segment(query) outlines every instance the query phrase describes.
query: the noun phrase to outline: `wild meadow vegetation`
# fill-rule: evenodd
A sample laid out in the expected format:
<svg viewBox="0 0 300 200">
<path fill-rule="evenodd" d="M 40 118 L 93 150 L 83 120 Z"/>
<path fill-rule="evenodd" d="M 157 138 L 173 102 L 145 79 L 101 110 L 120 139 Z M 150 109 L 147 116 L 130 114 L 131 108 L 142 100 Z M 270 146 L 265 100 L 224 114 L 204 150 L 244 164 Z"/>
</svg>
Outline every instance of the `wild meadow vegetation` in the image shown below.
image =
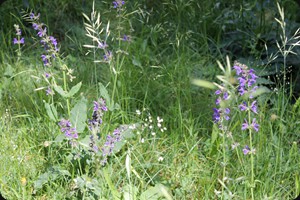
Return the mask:
<svg viewBox="0 0 300 200">
<path fill-rule="evenodd" d="M 300 24 L 299 7 L 296 1 L 287 0 L 273 1 L 249 1 L 232 0 L 224 1 L 172 0 L 106 1 L 56 0 L 50 1 L 28 0 L 19 1 L 6 0 L 0 7 L 1 19 L 0 54 L 0 192 L 5 199 L 104 199 L 144 200 L 175 199 L 295 199 L 300 193 L 300 58 Z"/>
</svg>

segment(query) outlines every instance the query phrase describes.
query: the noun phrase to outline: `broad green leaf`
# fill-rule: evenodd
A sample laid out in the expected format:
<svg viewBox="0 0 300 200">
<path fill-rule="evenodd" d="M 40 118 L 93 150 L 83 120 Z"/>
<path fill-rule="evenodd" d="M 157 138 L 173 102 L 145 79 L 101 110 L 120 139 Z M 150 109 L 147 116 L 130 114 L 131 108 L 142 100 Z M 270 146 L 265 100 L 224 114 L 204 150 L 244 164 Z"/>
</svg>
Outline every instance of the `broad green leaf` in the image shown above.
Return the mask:
<svg viewBox="0 0 300 200">
<path fill-rule="evenodd" d="M 113 153 L 116 153 L 120 151 L 122 147 L 126 144 L 126 140 L 134 137 L 136 135 L 131 131 L 133 130 L 129 128 L 129 125 L 123 125 L 119 128 L 122 130 L 121 136 L 122 134 L 123 139 L 120 141 L 116 143 L 115 144 L 113 149 Z"/>
<path fill-rule="evenodd" d="M 132 61 L 132 64 L 136 66 L 141 67 L 141 63 L 139 59 L 138 61 L 138 59 L 134 57 Z"/>
<path fill-rule="evenodd" d="M 213 144 L 216 140 L 218 136 L 219 132 L 219 130 L 217 126 L 217 125 L 214 124 L 213 126 L 211 140 L 211 144 Z"/>
<path fill-rule="evenodd" d="M 71 176 L 71 175 L 69 171 L 64 169 L 60 166 L 54 166 L 50 168 L 51 173 L 52 171 L 52 175 L 54 174 L 58 174 L 59 176 L 63 175 L 61 176 Z M 53 180 L 53 176 L 52 179 L 50 180 Z"/>
<path fill-rule="evenodd" d="M 86 125 L 85 123 L 87 119 L 87 101 L 84 97 L 72 108 L 71 113 L 70 120 L 72 124 L 76 129 L 78 133 L 80 133 L 84 131 Z"/>
<path fill-rule="evenodd" d="M 82 85 L 82 82 L 79 82 L 79 83 L 72 87 L 68 94 L 66 95 L 69 97 L 73 97 L 80 89 Z"/>
<path fill-rule="evenodd" d="M 135 200 L 139 198 L 137 198 L 138 188 L 133 185 L 127 185 L 124 187 L 124 191 L 123 196 L 124 200 Z"/>
<path fill-rule="evenodd" d="M 114 101 L 110 99 L 110 97 L 106 88 L 100 81 L 99 84 L 100 96 L 104 98 L 106 102 L 106 107 L 107 105 L 108 110 L 112 111 L 119 108 L 117 104 L 114 104 Z"/>
<path fill-rule="evenodd" d="M 66 139 L 65 135 L 63 134 L 61 134 L 57 136 L 54 141 L 59 143 L 63 141 L 65 139 Z"/>
<path fill-rule="evenodd" d="M 14 73 L 15 70 L 14 69 L 11 65 L 7 64 L 7 68 L 6 66 L 5 71 L 3 75 L 8 78 L 12 77 Z"/>
<path fill-rule="evenodd" d="M 140 197 L 140 200 L 157 200 L 162 198 L 163 197 L 168 200 L 172 200 L 173 199 L 167 190 L 167 188 L 161 184 L 158 184 L 153 187 L 151 187 L 147 190 L 142 193 Z"/>
<path fill-rule="evenodd" d="M 58 117 L 57 115 L 57 111 L 54 105 L 52 104 L 50 104 L 46 102 L 44 102 L 44 103 L 46 110 L 47 114 L 52 121 L 57 121 Z"/>
<path fill-rule="evenodd" d="M 62 96 L 62 97 L 67 98 L 68 96 L 66 90 L 65 92 L 61 86 L 54 86 L 54 90 Z"/>
<path fill-rule="evenodd" d="M 34 188 L 35 190 L 40 189 L 42 188 L 45 183 L 47 183 L 50 177 L 50 174 L 47 172 L 42 174 L 36 179 L 38 180 L 34 181 Z"/>
<path fill-rule="evenodd" d="M 121 195 L 120 194 L 116 188 L 113 184 L 109 174 L 106 168 L 103 168 L 103 174 L 107 184 L 108 184 L 108 186 L 115 200 L 119 200 L 121 199 Z"/>
<path fill-rule="evenodd" d="M 106 104 L 109 105 L 111 104 L 109 95 L 107 90 L 105 86 L 100 82 L 99 83 L 99 91 L 100 89 L 99 93 L 100 91 L 100 96 L 101 96 L 106 100 Z"/>
</svg>

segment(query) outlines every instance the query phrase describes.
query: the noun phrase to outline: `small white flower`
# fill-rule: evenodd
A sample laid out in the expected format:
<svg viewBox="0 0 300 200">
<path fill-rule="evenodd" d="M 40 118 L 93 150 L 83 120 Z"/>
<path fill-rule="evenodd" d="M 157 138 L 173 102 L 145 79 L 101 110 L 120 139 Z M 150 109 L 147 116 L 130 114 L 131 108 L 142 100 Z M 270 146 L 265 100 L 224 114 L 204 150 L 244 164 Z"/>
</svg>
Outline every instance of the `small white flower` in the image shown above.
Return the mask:
<svg viewBox="0 0 300 200">
<path fill-rule="evenodd" d="M 146 142 L 145 141 L 143 137 L 140 141 L 142 143 Z"/>
<path fill-rule="evenodd" d="M 137 109 L 136 112 L 137 115 L 141 115 L 141 111 Z"/>
<path fill-rule="evenodd" d="M 159 162 L 162 162 L 164 159 L 161 155 L 158 159 Z"/>
<path fill-rule="evenodd" d="M 150 133 L 154 136 L 157 134 L 154 132 Z"/>
<path fill-rule="evenodd" d="M 164 122 L 163 121 L 163 119 L 158 116 L 157 119 L 158 123 Z"/>
<path fill-rule="evenodd" d="M 132 130 L 136 129 L 136 124 L 133 124 L 129 126 L 129 129 L 133 129 Z"/>
<path fill-rule="evenodd" d="M 164 127 L 159 130 L 162 132 L 163 132 L 168 129 L 165 127 Z"/>
</svg>

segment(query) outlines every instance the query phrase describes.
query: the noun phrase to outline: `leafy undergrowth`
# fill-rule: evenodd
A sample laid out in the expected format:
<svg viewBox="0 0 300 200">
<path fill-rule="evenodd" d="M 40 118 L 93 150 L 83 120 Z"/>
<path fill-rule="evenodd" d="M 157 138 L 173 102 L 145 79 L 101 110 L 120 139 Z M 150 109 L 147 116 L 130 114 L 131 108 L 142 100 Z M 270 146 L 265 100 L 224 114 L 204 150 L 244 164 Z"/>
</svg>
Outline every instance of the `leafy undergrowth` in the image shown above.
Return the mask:
<svg viewBox="0 0 300 200">
<path fill-rule="evenodd" d="M 243 2 L 243 7 L 237 7 L 232 0 L 231 10 L 217 1 L 210 1 L 203 7 L 195 1 L 165 1 L 161 6 L 147 2 L 144 6 L 139 3 L 119 1 L 108 2 L 89 2 L 75 1 L 72 5 L 66 1 L 55 1 L 51 4 L 31 0 L 29 4 L 34 10 L 22 10 L 20 5 L 7 1 L 0 9 L 6 9 L 18 14 L 5 13 L 4 18 L 8 23 L 3 26 L 0 47 L 1 64 L 0 75 L 0 189 L 2 196 L 8 199 L 135 199 L 143 200 L 169 199 L 295 199 L 300 192 L 300 150 L 299 146 L 300 120 L 300 99 L 294 96 L 294 85 L 287 77 L 291 75 L 288 66 L 291 55 L 298 56 L 298 30 L 289 30 L 283 22 L 287 20 L 280 5 L 263 10 L 264 0 L 254 5 Z M 242 34 L 238 38 L 227 38 L 232 23 Z M 278 24 L 277 29 L 280 33 L 278 42 L 275 33 L 266 39 L 263 34 L 275 28 L 273 21 Z M 262 50 L 258 44 L 265 39 L 265 44 L 278 49 Z M 211 8 L 221 9 L 222 20 Z M 251 29 L 255 37 L 251 33 L 248 40 L 242 35 Z M 240 57 L 247 65 L 230 61 Z M 279 71 L 274 80 L 270 77 L 274 68 Z M 61 8 L 57 13 L 48 11 L 55 7 Z M 261 19 L 256 22 L 252 17 L 260 15 Z M 271 20 L 269 15 L 280 13 Z M 204 13 L 200 17 L 197 9 Z M 225 56 L 224 52 L 230 54 L 230 58 Z"/>
</svg>

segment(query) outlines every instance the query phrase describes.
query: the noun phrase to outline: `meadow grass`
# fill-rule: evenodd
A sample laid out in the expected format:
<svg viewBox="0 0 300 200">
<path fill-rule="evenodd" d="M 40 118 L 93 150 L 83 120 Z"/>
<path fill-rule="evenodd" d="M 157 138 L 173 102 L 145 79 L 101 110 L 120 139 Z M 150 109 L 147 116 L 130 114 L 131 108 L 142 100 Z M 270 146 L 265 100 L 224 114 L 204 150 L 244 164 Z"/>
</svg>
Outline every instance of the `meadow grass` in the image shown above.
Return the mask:
<svg viewBox="0 0 300 200">
<path fill-rule="evenodd" d="M 0 192 L 7 199 L 191 199 L 295 199 L 300 192 L 300 161 L 299 134 L 300 101 L 299 97 L 292 105 L 293 84 L 287 95 L 286 80 L 277 86 L 277 92 L 265 88 L 264 76 L 258 79 L 257 84 L 265 92 L 255 97 L 258 109 L 257 114 L 240 111 L 238 104 L 246 100 L 237 93 L 238 81 L 233 62 L 240 54 L 234 55 L 235 47 L 225 45 L 233 42 L 224 36 L 230 31 L 230 15 L 243 17 L 234 19 L 236 28 L 245 28 L 250 14 L 261 16 L 260 25 L 253 25 L 253 31 L 269 31 L 276 22 L 275 15 L 268 26 L 271 10 L 248 11 L 252 5 L 243 2 L 241 9 L 235 6 L 239 1 L 232 0 L 232 11 L 216 1 L 207 1 L 207 5 L 201 5 L 195 1 L 163 1 L 162 5 L 149 2 L 132 3 L 119 1 L 105 2 L 89 2 L 75 1 L 73 5 L 65 1 L 56 1 L 52 4 L 32 0 L 28 2 L 31 9 L 40 14 L 41 23 L 47 24 L 48 31 L 42 39 L 54 35 L 60 48 L 57 52 L 54 40 L 49 40 L 47 46 L 36 35 L 38 30 L 33 30 L 29 15 L 25 20 L 20 6 L 8 1 L 3 4 L 0 11 L 5 11 L 0 47 L 0 115 Z M 230 92 L 230 101 L 220 104 L 221 108 L 230 107 L 230 119 L 222 121 L 221 127 L 214 123 L 213 110 L 217 97 L 215 93 L 216 85 Z M 255 117 L 259 126 L 258 132 L 251 129 L 241 130 L 245 116 Z M 273 51 L 276 55 L 284 57 L 283 70 L 286 70 L 290 52 L 286 52 L 288 44 L 279 42 L 281 48 Z M 19 24 L 26 44 L 14 45 L 15 32 L 14 24 Z M 191 83 L 196 78 L 209 81 L 199 87 Z M 90 30 L 90 36 L 85 36 L 88 20 L 96 23 Z M 247 66 L 259 72 L 271 65 Z M 104 41 L 108 44 L 107 48 L 87 48 L 83 45 L 104 45 Z M 285 26 L 278 31 L 286 37 L 290 37 Z M 43 60 L 41 56 L 50 52 L 56 55 Z M 265 52 L 253 45 L 256 56 Z M 254 152 L 244 155 L 245 144 Z M 223 21 L 212 9 L 220 9 Z M 70 125 L 61 125 L 63 119 L 70 120 Z M 62 9 L 56 12 L 47 12 L 57 6 Z M 107 60 L 105 56 L 110 50 L 113 56 Z M 225 53 L 229 52 L 232 59 L 227 61 Z M 117 130 L 122 135 L 121 141 L 117 139 Z M 90 17 L 93 10 L 95 15 L 95 22 Z M 251 38 L 244 43 L 250 44 L 255 38 Z M 297 55 L 297 44 L 292 48 Z M 281 6 L 279 19 L 283 20 Z M 281 63 L 280 59 L 268 63 Z M 124 34 L 128 35 L 130 40 L 124 39 Z M 249 61 L 254 56 L 249 52 Z M 51 74 L 50 78 L 46 77 L 45 72 Z M 97 23 L 97 12 L 101 14 Z M 223 68 L 219 69 L 217 59 Z M 284 71 L 285 78 L 289 75 Z"/>
</svg>

